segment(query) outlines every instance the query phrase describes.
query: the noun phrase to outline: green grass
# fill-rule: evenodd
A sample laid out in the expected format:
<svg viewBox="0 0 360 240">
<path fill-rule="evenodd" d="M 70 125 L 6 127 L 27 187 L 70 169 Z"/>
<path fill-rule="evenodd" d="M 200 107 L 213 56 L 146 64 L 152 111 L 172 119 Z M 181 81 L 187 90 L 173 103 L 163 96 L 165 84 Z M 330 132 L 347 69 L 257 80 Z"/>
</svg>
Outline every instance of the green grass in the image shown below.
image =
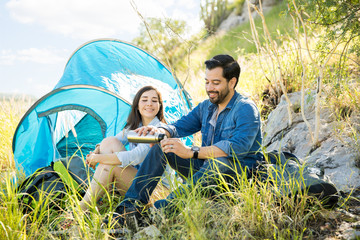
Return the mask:
<svg viewBox="0 0 360 240">
<path fill-rule="evenodd" d="M 331 210 L 323 209 L 321 203 L 303 193 L 297 200 L 281 193 L 281 188 L 276 188 L 270 183 L 272 179 L 261 182 L 255 179 L 250 181 L 240 172 L 235 181 L 236 187 L 230 188 L 220 179 L 219 184 L 222 188 L 216 200 L 206 197 L 203 189 L 198 186 L 193 186 L 173 202 L 179 210 L 179 214 L 166 214 L 161 210 L 152 212 L 152 222 L 161 232 L 161 239 L 317 239 L 321 231 L 320 227 L 322 223 L 331 222 Z M 61 239 L 61 236 L 52 234 L 51 230 L 55 229 L 58 222 L 63 220 L 63 212 L 72 211 L 75 219 L 74 230 L 65 238 L 96 239 L 111 239 L 107 234 L 99 231 L 103 219 L 109 216 L 110 212 L 114 210 L 120 198 L 112 192 L 107 192 L 104 198 L 104 205 L 98 206 L 93 202 L 88 215 L 80 211 L 79 199 L 74 189 L 69 188 L 67 196 L 58 211 L 39 207 L 46 199 L 40 201 L 32 214 L 24 214 L 17 200 L 16 185 L 12 182 L 14 174 L 21 178 L 21 173 L 15 171 L 11 147 L 13 134 L 20 119 L 30 105 L 29 101 L 2 100 L 0 107 L 0 160 L 2 172 L 0 185 L 0 239 Z M 267 56 L 256 56 L 254 44 L 245 40 L 250 32 L 249 23 L 245 24 L 222 36 L 212 37 L 200 43 L 198 47 L 190 56 L 191 61 L 188 67 L 184 60 L 177 74 L 181 81 L 186 74 L 185 70 L 190 66 L 189 79 L 185 87 L 194 99 L 195 104 L 207 98 L 203 85 L 203 61 L 215 54 L 226 52 L 237 57 L 242 68 L 242 73 L 237 90 L 247 93 L 255 100 L 261 110 L 264 106 L 262 92 L 270 87 L 259 64 L 259 57 L 264 63 Z M 351 131 L 352 138 L 356 140 L 356 147 L 359 148 L 359 138 L 358 125 L 352 125 L 349 113 L 358 112 L 360 104 L 358 69 L 351 61 L 346 61 L 341 71 L 349 73 L 341 79 L 338 74 L 336 64 L 339 56 L 334 54 L 334 59 L 326 66 L 325 93 L 324 103 L 329 105 L 341 124 L 344 119 Z M 299 91 L 301 70 L 293 44 L 287 34 L 292 32 L 291 19 L 278 15 L 286 8 L 283 4 L 266 13 L 266 20 L 273 37 L 279 44 L 280 59 L 288 89 Z M 314 90 L 317 74 L 310 61 L 305 59 L 308 68 L 306 87 Z M 289 182 L 294 190 L 299 183 L 299 179 L 295 179 Z M 315 52 L 316 38 L 311 38 L 311 47 Z M 348 199 L 344 199 L 340 208 L 345 208 Z M 265 74 L 269 74 L 269 68 L 265 68 Z"/>
<path fill-rule="evenodd" d="M 249 180 L 244 172 L 239 169 L 239 173 L 235 178 L 232 185 L 226 184 L 222 178 L 218 179 L 218 184 L 210 189 L 217 193 L 215 198 L 208 195 L 209 188 L 205 189 L 197 185 L 191 186 L 181 193 L 172 203 L 178 211 L 166 213 L 162 210 L 152 210 L 150 214 L 150 224 L 154 225 L 161 233 L 161 239 L 302 239 L 304 235 L 309 238 L 316 237 L 311 229 L 316 221 L 322 220 L 321 213 L 328 211 L 322 207 L 319 201 L 310 197 L 305 193 L 300 194 L 297 199 L 289 197 L 282 193 L 282 189 L 289 188 L 296 190 L 302 179 L 294 179 L 275 186 L 270 183 L 276 181 L 271 177 L 263 181 L 255 179 Z M 102 220 L 107 217 L 115 208 L 121 198 L 108 191 L 104 197 L 104 204 L 98 207 L 94 202 L 87 214 L 79 210 L 79 199 L 75 190 L 69 186 L 63 203 L 59 205 L 59 200 L 55 203 L 60 206 L 60 210 L 55 211 L 42 206 L 51 203 L 51 198 L 42 196 L 35 206 L 34 211 L 24 215 L 17 201 L 17 194 L 9 177 L 6 181 L 1 183 L 1 188 L 6 190 L 0 194 L 1 201 L 0 206 L 0 239 L 64 239 L 78 238 L 83 239 L 109 239 L 108 234 L 100 231 Z M 73 213 L 74 221 L 73 227 L 65 236 L 54 234 L 57 224 L 64 220 L 64 214 L 67 210 Z M 134 232 L 127 234 L 129 239 L 133 236 Z M 277 171 L 281 177 L 282 168 Z"/>
<path fill-rule="evenodd" d="M 235 53 L 240 54 L 255 53 L 257 52 L 256 47 L 252 40 L 250 25 L 247 21 L 246 23 L 232 29 L 224 34 L 214 38 L 211 42 L 211 46 L 208 53 L 208 58 L 218 54 L 226 53 L 232 55 Z M 266 24 L 273 39 L 276 39 L 279 44 L 282 40 L 281 38 L 288 35 L 292 36 L 293 32 L 292 21 L 289 15 L 285 14 L 287 8 L 285 0 L 279 5 L 273 7 L 272 9 L 265 13 L 266 20 Z M 255 25 L 257 26 L 260 36 L 263 36 L 263 30 L 261 21 L 260 17 L 255 17 Z"/>
</svg>

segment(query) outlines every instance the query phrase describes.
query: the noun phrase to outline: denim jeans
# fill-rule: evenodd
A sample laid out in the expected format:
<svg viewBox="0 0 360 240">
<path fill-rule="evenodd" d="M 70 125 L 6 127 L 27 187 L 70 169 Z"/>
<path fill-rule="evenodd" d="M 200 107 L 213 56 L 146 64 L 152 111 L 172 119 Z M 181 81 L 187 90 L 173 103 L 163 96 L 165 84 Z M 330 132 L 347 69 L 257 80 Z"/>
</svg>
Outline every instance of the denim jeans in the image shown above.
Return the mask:
<svg viewBox="0 0 360 240">
<path fill-rule="evenodd" d="M 172 153 L 164 154 L 159 145 L 155 145 L 151 149 L 141 166 L 132 184 L 125 195 L 125 200 L 118 206 L 127 207 L 134 207 L 134 202 L 141 202 L 143 205 L 148 203 L 151 195 L 164 171 L 167 163 L 180 174 L 192 182 L 187 182 L 187 185 L 195 184 L 199 183 L 203 186 L 207 186 L 215 183 L 216 176 L 222 175 L 225 179 L 229 179 L 237 175 L 236 174 L 241 172 L 241 167 L 239 162 L 230 158 L 222 157 L 215 159 L 183 159 Z M 165 200 L 158 202 L 160 203 L 155 203 L 155 207 L 164 207 L 169 203 Z M 177 192 L 183 191 L 179 188 L 176 192 L 172 192 L 167 199 L 175 198 Z"/>
</svg>

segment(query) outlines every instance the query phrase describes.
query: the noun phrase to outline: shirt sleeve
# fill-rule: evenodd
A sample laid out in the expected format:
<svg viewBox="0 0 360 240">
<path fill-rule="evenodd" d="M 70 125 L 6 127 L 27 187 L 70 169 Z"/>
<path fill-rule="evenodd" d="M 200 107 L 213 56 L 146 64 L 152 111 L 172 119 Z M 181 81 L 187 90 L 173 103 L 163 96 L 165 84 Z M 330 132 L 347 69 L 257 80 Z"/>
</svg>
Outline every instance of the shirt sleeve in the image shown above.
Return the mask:
<svg viewBox="0 0 360 240">
<path fill-rule="evenodd" d="M 132 148 L 127 151 L 123 151 L 117 152 L 115 153 L 118 158 L 122 164 L 118 165 L 124 168 L 130 165 L 134 166 L 139 164 L 143 162 L 146 156 L 150 150 L 150 144 L 141 143 L 136 145 L 137 146 Z M 116 135 L 116 136 L 121 142 L 125 143 L 128 141 L 127 138 L 127 132 L 129 131 L 123 131 Z M 156 126 L 160 126 L 162 123 L 159 121 L 155 121 L 155 124 L 150 124 Z"/>
<path fill-rule="evenodd" d="M 178 120 L 172 124 L 164 125 L 166 126 L 162 126 L 159 128 L 163 128 L 169 132 L 171 137 L 178 138 L 180 138 L 188 136 L 193 134 L 201 130 L 201 103 L 197 106 L 190 112 L 186 115 L 182 117 Z"/>
<path fill-rule="evenodd" d="M 119 166 L 124 168 L 130 165 L 137 165 L 143 162 L 146 156 L 150 149 L 150 148 L 149 144 L 138 144 L 136 147 L 128 151 L 124 151 L 118 152 L 115 153 L 118 158 L 121 162 L 122 164 L 119 165 Z"/>
<path fill-rule="evenodd" d="M 128 130 L 124 129 L 115 136 L 118 140 L 124 144 L 127 142 L 127 131 Z"/>
<path fill-rule="evenodd" d="M 246 104 L 239 109 L 235 109 L 234 117 L 235 127 L 231 129 L 224 129 L 224 131 L 229 131 L 228 137 L 224 138 L 220 141 L 214 144 L 216 146 L 222 150 L 230 157 L 241 158 L 246 155 L 251 151 L 254 144 L 255 144 L 256 138 L 260 130 L 261 124 L 260 117 L 256 108 L 250 104 Z M 260 147 L 261 143 L 258 143 Z"/>
</svg>

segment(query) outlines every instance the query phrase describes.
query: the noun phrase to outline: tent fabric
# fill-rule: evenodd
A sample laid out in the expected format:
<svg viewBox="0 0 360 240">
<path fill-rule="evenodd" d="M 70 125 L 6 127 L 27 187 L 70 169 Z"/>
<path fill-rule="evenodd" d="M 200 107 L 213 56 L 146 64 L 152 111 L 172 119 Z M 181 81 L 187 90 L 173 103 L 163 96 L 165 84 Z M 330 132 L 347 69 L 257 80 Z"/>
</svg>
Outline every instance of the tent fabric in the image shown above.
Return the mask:
<svg viewBox="0 0 360 240">
<path fill-rule="evenodd" d="M 168 123 L 172 123 L 191 110 L 192 104 L 190 97 L 183 88 L 181 84 L 165 66 L 154 57 L 136 46 L 114 39 L 101 39 L 86 43 L 75 51 L 67 62 L 63 75 L 53 90 L 41 98 L 25 113 L 16 130 L 13 139 L 13 148 L 15 163 L 18 170 L 24 170 L 27 177 L 41 167 L 47 166 L 56 159 L 74 154 L 84 156 L 98 143 L 105 137 L 114 136 L 123 129 L 128 115 L 131 109 L 131 102 L 137 91 L 143 86 L 150 85 L 155 87 L 161 92 L 164 102 L 165 118 Z M 182 139 L 188 145 L 192 145 L 192 137 Z"/>
</svg>

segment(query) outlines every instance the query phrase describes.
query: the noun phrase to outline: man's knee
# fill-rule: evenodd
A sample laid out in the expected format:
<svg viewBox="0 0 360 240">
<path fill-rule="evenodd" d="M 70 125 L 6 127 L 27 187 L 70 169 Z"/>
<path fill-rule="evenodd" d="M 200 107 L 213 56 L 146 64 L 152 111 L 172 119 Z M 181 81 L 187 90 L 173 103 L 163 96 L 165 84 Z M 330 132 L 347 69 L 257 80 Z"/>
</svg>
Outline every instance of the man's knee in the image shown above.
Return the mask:
<svg viewBox="0 0 360 240">
<path fill-rule="evenodd" d="M 103 139 L 100 145 L 100 153 L 103 154 L 109 154 L 117 152 L 124 151 L 125 149 L 122 143 L 115 137 L 108 137 L 104 139 Z"/>
</svg>

